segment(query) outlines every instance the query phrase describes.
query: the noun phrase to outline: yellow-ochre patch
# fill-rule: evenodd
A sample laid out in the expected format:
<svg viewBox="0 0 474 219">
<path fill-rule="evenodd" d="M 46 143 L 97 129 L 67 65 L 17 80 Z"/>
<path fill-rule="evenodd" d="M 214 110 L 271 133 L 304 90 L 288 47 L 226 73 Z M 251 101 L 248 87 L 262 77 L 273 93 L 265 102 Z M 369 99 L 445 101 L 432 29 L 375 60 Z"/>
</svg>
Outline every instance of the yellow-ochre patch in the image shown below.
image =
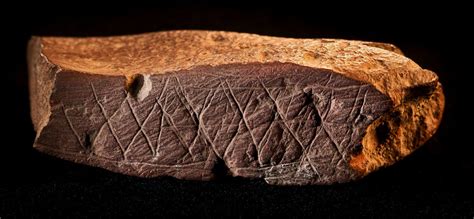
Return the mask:
<svg viewBox="0 0 474 219">
<path fill-rule="evenodd" d="M 444 95 L 442 89 L 441 84 L 437 83 L 434 91 L 427 96 L 404 102 L 372 123 L 367 129 L 362 141 L 363 148 L 361 153 L 353 156 L 349 163 L 352 168 L 364 174 L 371 172 L 381 167 L 390 165 L 408 155 L 425 143 L 436 131 L 440 123 L 444 108 Z"/>
</svg>

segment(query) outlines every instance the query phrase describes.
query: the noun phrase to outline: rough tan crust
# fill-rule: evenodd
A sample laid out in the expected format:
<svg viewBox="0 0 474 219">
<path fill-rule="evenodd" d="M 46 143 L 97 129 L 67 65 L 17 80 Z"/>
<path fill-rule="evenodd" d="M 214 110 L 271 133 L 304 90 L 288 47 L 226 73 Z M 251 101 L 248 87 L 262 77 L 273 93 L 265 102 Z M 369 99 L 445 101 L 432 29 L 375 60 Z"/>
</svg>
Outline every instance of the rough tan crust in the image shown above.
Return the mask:
<svg viewBox="0 0 474 219">
<path fill-rule="evenodd" d="M 376 120 L 368 129 L 363 141 L 363 149 L 361 154 L 353 158 L 351 167 L 366 173 L 399 160 L 417 148 L 433 135 L 439 124 L 444 106 L 444 97 L 437 77 L 433 72 L 423 69 L 409 59 L 403 56 L 400 50 L 391 44 L 329 39 L 302 39 L 282 38 L 240 33 L 211 31 L 168 31 L 129 36 L 81 38 L 45 37 L 33 40 L 42 48 L 42 59 L 60 69 L 67 69 L 90 74 L 119 75 L 131 77 L 135 74 L 162 74 L 167 72 L 193 68 L 204 65 L 214 66 L 233 63 L 274 62 L 288 62 L 310 67 L 330 69 L 351 78 L 369 83 L 391 98 L 395 105 L 393 111 Z M 48 120 L 49 113 L 35 113 L 35 108 L 46 111 L 45 101 L 32 100 L 32 114 L 36 129 L 40 133 L 43 122 Z M 427 94 L 416 98 L 409 98 L 412 88 L 431 85 L 435 88 Z M 389 127 L 388 139 L 382 142 L 377 139 L 376 129 L 382 124 Z M 42 80 L 34 77 L 35 72 L 42 72 L 36 69 L 30 69 L 30 85 Z"/>
<path fill-rule="evenodd" d="M 47 125 L 51 111 L 50 110 L 49 98 L 52 92 L 54 82 L 55 74 L 60 71 L 59 66 L 57 65 L 51 64 L 46 56 L 40 52 L 41 50 L 40 38 L 35 37 L 30 40 L 28 47 L 28 60 L 31 60 L 28 67 L 29 73 L 29 86 L 31 109 L 32 107 L 31 114 L 35 130 L 39 133 L 43 127 Z"/>
<path fill-rule="evenodd" d="M 402 51 L 399 48 L 392 44 L 376 42 L 370 42 L 360 41 L 356 41 L 368 46 L 375 47 L 387 50 L 401 55 L 404 55 Z"/>
<path fill-rule="evenodd" d="M 357 41 L 318 39 L 298 39 L 271 37 L 248 34 L 225 32 L 199 31 L 170 31 L 131 36 L 84 38 L 42 38 L 43 52 L 51 62 L 63 68 L 86 73 L 110 75 L 128 75 L 140 73 L 150 73 L 157 74 L 191 68 L 201 65 L 218 65 L 234 63 L 265 62 L 288 62 L 310 67 L 325 68 L 333 70 L 352 78 L 368 82 L 384 93 L 389 95 L 396 104 L 400 103 L 405 88 L 437 81 L 436 75 L 429 71 L 421 69 L 416 63 L 401 55 Z"/>
<path fill-rule="evenodd" d="M 436 82 L 434 89 L 429 95 L 404 102 L 385 115 L 376 120 L 367 128 L 366 133 L 362 141 L 363 149 L 360 155 L 353 157 L 350 163 L 353 168 L 367 174 L 381 167 L 390 165 L 410 154 L 429 139 L 436 131 L 440 123 L 444 108 L 444 94 L 440 83 Z M 381 140 L 377 132 L 377 128 L 383 127 L 388 131 L 385 138 Z"/>
</svg>

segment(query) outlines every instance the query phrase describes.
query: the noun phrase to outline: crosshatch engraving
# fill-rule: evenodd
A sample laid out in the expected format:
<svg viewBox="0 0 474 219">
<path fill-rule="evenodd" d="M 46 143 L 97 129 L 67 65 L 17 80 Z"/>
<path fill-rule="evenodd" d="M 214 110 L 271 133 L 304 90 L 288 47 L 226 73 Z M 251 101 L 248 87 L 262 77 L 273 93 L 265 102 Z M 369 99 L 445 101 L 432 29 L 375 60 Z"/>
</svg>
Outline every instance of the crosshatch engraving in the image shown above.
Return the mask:
<svg viewBox="0 0 474 219">
<path fill-rule="evenodd" d="M 81 154 L 124 163 L 145 163 L 151 165 L 187 168 L 194 164 L 201 164 L 202 171 L 210 171 L 216 158 L 222 159 L 233 174 L 250 175 L 254 174 L 263 175 L 269 180 L 284 178 L 324 180 L 342 173 L 351 174 L 346 167 L 355 147 L 360 141 L 368 125 L 391 106 L 391 101 L 370 85 L 347 78 L 327 70 L 310 68 L 284 63 L 271 63 L 258 68 L 230 65 L 207 70 L 200 69 L 154 76 L 150 77 L 152 88 L 149 95 L 143 100 L 136 99 L 122 86 L 112 86 L 122 82 L 120 77 L 101 83 L 92 76 L 76 84 L 75 90 L 62 90 L 51 97 L 59 107 L 52 108 L 63 113 L 53 113 L 53 122 L 67 121 L 69 130 L 64 130 L 61 138 L 68 137 L 70 142 L 78 145 L 67 149 Z M 46 134 L 39 139 L 39 144 L 65 143 L 59 139 L 50 141 L 55 136 Z M 71 85 L 75 73 L 64 73 L 56 82 Z M 95 133 L 88 148 L 84 146 L 89 132 Z M 94 117 L 93 125 L 78 126 L 88 120 L 88 116 Z M 80 98 L 82 105 L 67 100 Z M 58 145 L 56 150 L 66 151 Z"/>
</svg>

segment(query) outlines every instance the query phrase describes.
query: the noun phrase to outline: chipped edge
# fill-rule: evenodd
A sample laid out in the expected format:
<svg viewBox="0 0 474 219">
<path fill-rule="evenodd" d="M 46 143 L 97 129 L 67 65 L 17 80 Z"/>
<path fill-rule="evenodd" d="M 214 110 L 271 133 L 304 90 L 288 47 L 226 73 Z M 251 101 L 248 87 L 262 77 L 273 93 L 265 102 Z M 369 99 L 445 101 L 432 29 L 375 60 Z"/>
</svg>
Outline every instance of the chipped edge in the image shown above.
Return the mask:
<svg viewBox="0 0 474 219">
<path fill-rule="evenodd" d="M 31 116 L 36 134 L 35 141 L 40 136 L 43 129 L 49 122 L 51 114 L 51 109 L 50 98 L 53 92 L 53 87 L 55 83 L 57 74 L 63 70 L 58 66 L 51 63 L 43 53 L 43 49 L 42 38 L 33 36 L 28 43 L 27 52 L 29 84 L 30 100 Z"/>
<path fill-rule="evenodd" d="M 437 81 L 424 86 L 433 86 L 433 90 L 428 96 L 421 96 L 411 100 L 407 100 L 382 116 L 369 125 L 362 140 L 363 149 L 361 153 L 353 156 L 350 161 L 350 166 L 364 175 L 366 175 L 378 169 L 391 165 L 407 156 L 420 147 L 433 136 L 438 128 L 441 121 L 444 109 L 445 99 L 443 92 L 442 85 Z M 409 97 L 409 92 L 405 92 L 405 97 Z"/>
</svg>

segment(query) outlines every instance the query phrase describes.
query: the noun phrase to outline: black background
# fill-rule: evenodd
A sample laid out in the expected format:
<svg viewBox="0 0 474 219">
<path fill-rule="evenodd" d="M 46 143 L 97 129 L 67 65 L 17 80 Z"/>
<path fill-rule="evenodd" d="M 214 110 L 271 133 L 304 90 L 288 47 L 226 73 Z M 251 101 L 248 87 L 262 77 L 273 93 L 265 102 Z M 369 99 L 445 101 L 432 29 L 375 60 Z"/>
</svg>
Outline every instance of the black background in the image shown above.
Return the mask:
<svg viewBox="0 0 474 219">
<path fill-rule="evenodd" d="M 171 216 L 176 215 L 199 216 L 303 216 L 308 215 L 331 216 L 386 216 L 390 217 L 413 216 L 461 217 L 470 218 L 474 216 L 472 143 L 463 142 L 469 136 L 460 134 L 466 130 L 459 126 L 468 120 L 461 112 L 462 89 L 461 80 L 469 80 L 465 76 L 469 62 L 462 59 L 468 50 L 469 42 L 465 30 L 470 28 L 467 16 L 460 8 L 443 5 L 433 8 L 407 6 L 403 3 L 357 9 L 350 6 L 344 11 L 339 6 L 328 6 L 294 3 L 290 1 L 278 8 L 227 5 L 216 8 L 208 7 L 201 3 L 174 5 L 152 9 L 78 9 L 72 4 L 66 9 L 36 8 L 17 10 L 2 14 L 3 29 L 1 46 L 2 60 L 2 111 L 4 118 L 1 126 L 7 129 L 3 133 L 0 155 L 0 218 L 11 216 L 93 216 Z M 205 29 L 247 32 L 269 35 L 302 38 L 340 38 L 393 43 L 401 48 L 404 53 L 424 68 L 437 72 L 444 87 L 447 101 L 443 121 L 438 132 L 428 143 L 413 154 L 395 165 L 372 174 L 361 181 L 331 186 L 279 187 L 266 185 L 263 181 L 234 178 L 226 178 L 211 182 L 180 181 L 171 178 L 143 179 L 121 175 L 56 159 L 32 150 L 34 133 L 29 115 L 26 58 L 26 44 L 31 35 L 86 36 L 129 34 L 172 29 Z"/>
</svg>

